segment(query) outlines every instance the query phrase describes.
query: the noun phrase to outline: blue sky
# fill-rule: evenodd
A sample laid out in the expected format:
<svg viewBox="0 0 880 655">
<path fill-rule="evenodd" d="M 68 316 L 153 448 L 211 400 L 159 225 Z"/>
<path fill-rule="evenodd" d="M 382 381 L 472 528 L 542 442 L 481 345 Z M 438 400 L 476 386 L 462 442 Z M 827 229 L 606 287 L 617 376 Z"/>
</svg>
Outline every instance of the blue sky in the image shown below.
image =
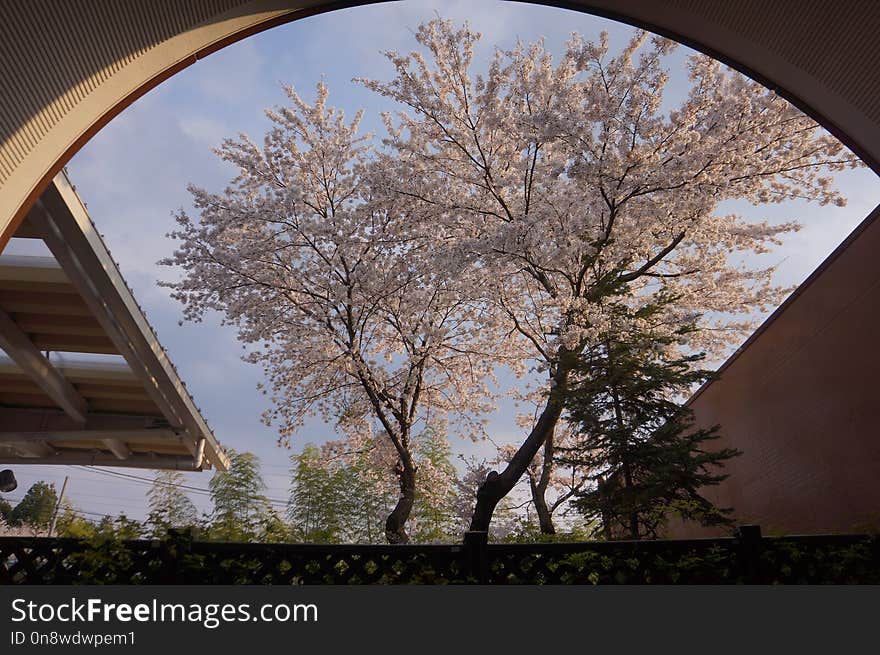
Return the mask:
<svg viewBox="0 0 880 655">
<path fill-rule="evenodd" d="M 179 326 L 180 308 L 155 281 L 173 276 L 173 272 L 155 265 L 175 247 L 164 235 L 174 227 L 172 212 L 190 205 L 187 182 L 219 191 L 234 173 L 210 151 L 223 139 L 244 132 L 259 139 L 269 126 L 262 109 L 285 102 L 281 84 L 291 84 L 310 99 L 320 78 L 330 86 L 330 103 L 344 108 L 349 116 L 362 107 L 368 111 L 362 127 L 381 133 L 378 112 L 386 107 L 377 96 L 350 82 L 356 76 L 388 78 L 392 69 L 379 52 L 386 49 L 410 50 L 414 47 L 413 29 L 436 12 L 459 22 L 466 20 L 485 36 L 475 58 L 485 60 L 495 44 L 508 48 L 519 38 L 530 41 L 543 36 L 552 51 L 559 52 L 572 30 L 594 39 L 602 29 L 609 31 L 613 48 L 622 45 L 633 31 L 629 26 L 575 12 L 510 2 L 408 0 L 318 15 L 262 33 L 205 58 L 147 94 L 100 131 L 70 162 L 67 170 L 128 282 L 219 440 L 225 445 L 254 452 L 261 458 L 270 498 L 286 499 L 289 452 L 276 446 L 276 434 L 258 420 L 267 402 L 256 390 L 262 372 L 240 361 L 242 350 L 232 329 L 220 327 L 218 319 Z M 776 282 L 787 286 L 801 282 L 880 201 L 880 179 L 867 169 L 837 175 L 838 184 L 850 201 L 845 208 L 821 207 L 800 202 L 757 208 L 744 203 L 726 207 L 758 220 L 799 220 L 806 227 L 763 261 L 780 264 Z M 20 489 L 9 497 L 17 500 L 34 480 L 43 479 L 61 485 L 64 475 L 70 475 L 69 496 L 82 511 L 114 514 L 122 511 L 139 519 L 144 516 L 146 485 L 75 467 L 17 467 Z M 514 424 L 512 405 L 504 404 L 489 427 L 498 442 L 517 440 L 519 433 Z M 666 99 L 678 99 L 688 86 L 681 66 L 689 50 L 682 47 L 669 60 L 671 76 Z M 332 437 L 331 427 L 312 421 L 293 446 Z M 188 475 L 188 484 L 206 488 L 210 473 Z M 192 496 L 200 507 L 208 508 L 205 496 Z M 151 478 L 150 471 L 117 470 Z M 460 442 L 459 452 L 480 447 Z"/>
</svg>

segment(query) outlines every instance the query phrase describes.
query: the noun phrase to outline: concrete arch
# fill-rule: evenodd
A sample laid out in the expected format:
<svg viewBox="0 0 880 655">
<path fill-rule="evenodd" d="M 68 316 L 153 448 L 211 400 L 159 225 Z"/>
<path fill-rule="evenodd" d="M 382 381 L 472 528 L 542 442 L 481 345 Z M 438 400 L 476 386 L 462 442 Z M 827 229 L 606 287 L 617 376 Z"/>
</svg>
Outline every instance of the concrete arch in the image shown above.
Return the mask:
<svg viewBox="0 0 880 655">
<path fill-rule="evenodd" d="M 372 2 L 317 0 L 157 0 L 106 3 L 92 0 L 38 0 L 34 2 L 1 1 L 0 11 L 0 250 L 14 231 L 27 210 L 57 172 L 93 134 L 138 97 L 177 72 L 218 49 L 263 30 L 313 14 Z M 814 117 L 880 173 L 880 67 L 876 65 L 876 36 L 880 31 L 880 11 L 872 0 L 781 0 L 770 3 L 763 0 L 538 0 L 536 4 L 546 4 L 597 14 L 653 30 L 715 56 L 778 91 Z"/>
</svg>

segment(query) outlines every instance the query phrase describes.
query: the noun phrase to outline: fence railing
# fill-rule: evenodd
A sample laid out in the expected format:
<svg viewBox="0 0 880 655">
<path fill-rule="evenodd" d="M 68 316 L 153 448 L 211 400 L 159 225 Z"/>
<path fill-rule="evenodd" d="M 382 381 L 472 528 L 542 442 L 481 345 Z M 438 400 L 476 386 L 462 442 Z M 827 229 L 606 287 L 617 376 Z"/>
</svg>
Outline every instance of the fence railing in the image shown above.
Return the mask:
<svg viewBox="0 0 880 655">
<path fill-rule="evenodd" d="M 764 537 L 757 526 L 742 527 L 735 537 L 713 539 L 514 544 L 488 544 L 485 533 L 469 533 L 460 545 L 347 545 L 196 542 L 184 533 L 165 540 L 95 541 L 53 538 L 0 537 L 0 584 L 476 584 L 616 584 L 673 583 L 706 584 L 745 583 L 880 583 L 880 538 L 869 535 L 845 535 Z"/>
</svg>

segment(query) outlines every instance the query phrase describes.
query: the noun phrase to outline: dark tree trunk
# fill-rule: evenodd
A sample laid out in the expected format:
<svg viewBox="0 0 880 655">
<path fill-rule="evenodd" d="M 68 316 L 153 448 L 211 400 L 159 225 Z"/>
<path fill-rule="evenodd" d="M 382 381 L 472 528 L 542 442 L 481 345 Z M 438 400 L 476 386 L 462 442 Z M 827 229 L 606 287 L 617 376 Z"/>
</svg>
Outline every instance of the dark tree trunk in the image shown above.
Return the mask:
<svg viewBox="0 0 880 655">
<path fill-rule="evenodd" d="M 471 531 L 488 532 L 492 517 L 497 504 L 512 490 L 544 443 L 553 433 L 564 408 L 564 392 L 569 373 L 569 369 L 560 365 L 552 378 L 553 384 L 544 409 L 533 429 L 502 472 L 491 471 L 477 491 L 477 497 L 470 527 Z"/>
<path fill-rule="evenodd" d="M 639 527 L 639 517 L 637 512 L 631 512 L 628 518 L 630 537 L 633 540 L 640 540 Z M 633 477 L 628 455 L 625 455 L 623 459 L 623 467 L 625 488 L 629 491 L 633 489 Z"/>
<path fill-rule="evenodd" d="M 552 518 L 553 511 L 547 503 L 546 496 L 553 470 L 554 460 L 554 431 L 545 439 L 540 477 L 536 480 L 530 472 L 530 488 L 533 502 L 538 518 L 540 533 L 547 535 L 555 535 L 556 533 Z"/>
<path fill-rule="evenodd" d="M 538 492 L 537 488 L 533 487 L 533 503 L 535 507 L 541 533 L 548 535 L 556 535 L 555 527 L 552 520 L 552 514 L 550 509 L 546 502 L 543 492 Z"/>
<path fill-rule="evenodd" d="M 412 460 L 408 459 L 407 461 L 400 460 L 395 469 L 400 485 L 400 496 L 395 507 L 386 519 L 385 528 L 386 539 L 391 544 L 404 544 L 409 543 L 409 536 L 405 530 L 405 526 L 411 514 L 415 499 L 416 487 L 415 469 Z"/>
<path fill-rule="evenodd" d="M 607 499 L 609 482 L 605 480 L 602 476 L 599 476 L 597 483 L 597 489 L 600 495 L 602 505 L 601 508 L 601 517 L 602 528 L 601 533 L 605 541 L 609 541 L 613 539 L 613 535 L 612 526 L 614 519 L 609 509 L 609 504 Z"/>
<path fill-rule="evenodd" d="M 629 444 L 625 442 L 622 457 L 622 465 L 625 489 L 629 492 L 632 490 L 634 481 L 633 478 L 629 455 Z M 620 398 L 616 386 L 611 385 L 611 393 L 614 407 L 616 424 L 619 430 L 623 432 L 625 428 Z M 631 540 L 640 540 L 639 529 L 639 517 L 637 512 L 631 512 L 628 517 L 628 527 Z M 608 365 L 609 372 L 613 380 L 612 346 L 610 342 L 606 342 Z"/>
</svg>

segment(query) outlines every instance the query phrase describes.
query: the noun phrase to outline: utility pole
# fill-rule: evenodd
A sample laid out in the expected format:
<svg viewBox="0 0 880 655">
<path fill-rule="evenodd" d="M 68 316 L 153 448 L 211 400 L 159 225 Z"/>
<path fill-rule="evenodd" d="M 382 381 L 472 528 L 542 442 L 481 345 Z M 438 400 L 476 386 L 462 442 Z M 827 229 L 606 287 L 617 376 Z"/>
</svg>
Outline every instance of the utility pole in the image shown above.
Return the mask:
<svg viewBox="0 0 880 655">
<path fill-rule="evenodd" d="M 69 476 L 65 476 L 61 491 L 56 503 L 50 525 L 48 532 L 47 537 L 51 537 L 55 531 L 57 519 L 60 507 L 63 500 L 68 482 Z"/>
</svg>

